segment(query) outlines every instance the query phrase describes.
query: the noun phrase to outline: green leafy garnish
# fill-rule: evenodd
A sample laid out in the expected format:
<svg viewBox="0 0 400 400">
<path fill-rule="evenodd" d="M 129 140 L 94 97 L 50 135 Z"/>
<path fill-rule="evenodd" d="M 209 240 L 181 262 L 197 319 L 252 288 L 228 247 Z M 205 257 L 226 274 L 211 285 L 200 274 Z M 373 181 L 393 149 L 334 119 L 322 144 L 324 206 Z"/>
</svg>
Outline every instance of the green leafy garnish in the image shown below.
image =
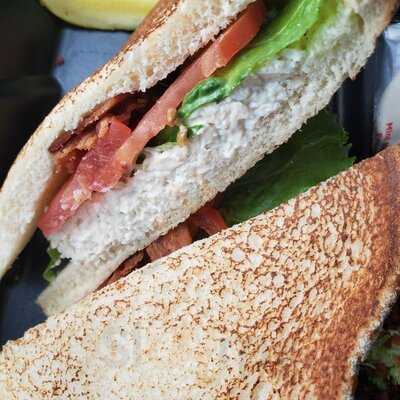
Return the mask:
<svg viewBox="0 0 400 400">
<path fill-rule="evenodd" d="M 55 268 L 59 266 L 61 262 L 61 256 L 60 252 L 56 249 L 53 249 L 49 247 L 47 250 L 47 252 L 50 258 L 50 260 L 45 270 L 42 275 L 44 279 L 50 283 L 51 282 L 55 279 L 56 275 L 55 271 Z"/>
<path fill-rule="evenodd" d="M 231 225 L 242 222 L 273 208 L 295 197 L 318 183 L 327 179 L 348 168 L 353 164 L 354 160 L 348 156 L 349 147 L 348 143 L 348 136 L 336 121 L 334 116 L 325 111 L 312 119 L 286 143 L 258 163 L 240 179 L 228 188 L 225 194 L 221 210 L 227 223 Z"/>
<path fill-rule="evenodd" d="M 371 348 L 366 360 L 362 365 L 366 371 L 369 382 L 375 386 L 380 390 L 387 390 L 390 385 L 400 385 L 400 331 L 394 330 L 383 330 L 380 335 Z"/>
<path fill-rule="evenodd" d="M 252 43 L 227 67 L 221 72 L 221 76 L 227 81 L 227 91 L 229 95 L 248 75 L 262 67 L 284 49 L 297 42 L 318 22 L 322 5 L 327 2 L 323 0 L 292 0 L 271 24 L 264 28 Z"/>
<path fill-rule="evenodd" d="M 178 111 L 178 115 L 185 120 L 196 110 L 201 107 L 209 103 L 222 101 L 227 95 L 225 83 L 226 83 L 225 79 L 221 77 L 210 77 L 199 84 L 186 95 L 181 106 Z"/>
<path fill-rule="evenodd" d="M 166 144 L 172 144 L 177 142 L 177 136 L 179 132 L 179 126 L 167 126 L 156 136 L 150 141 L 149 146 L 152 147 L 158 147 L 163 146 L 164 148 Z M 202 127 L 202 125 L 195 125 L 187 128 L 187 137 L 192 138 Z M 165 147 L 169 149 L 169 146 Z"/>
<path fill-rule="evenodd" d="M 163 145 L 167 143 L 176 142 L 179 129 L 177 126 L 167 126 L 152 139 L 149 143 L 150 147 L 155 147 Z"/>
<path fill-rule="evenodd" d="M 331 7 L 330 1 L 316 0 L 291 0 L 272 22 L 266 26 L 248 46 L 226 67 L 213 76 L 203 81 L 187 94 L 178 112 L 179 117 L 185 120 L 197 109 L 211 102 L 219 102 L 231 94 L 235 88 L 239 86 L 246 77 L 269 62 L 283 50 L 300 41 L 319 21 L 321 8 Z"/>
</svg>

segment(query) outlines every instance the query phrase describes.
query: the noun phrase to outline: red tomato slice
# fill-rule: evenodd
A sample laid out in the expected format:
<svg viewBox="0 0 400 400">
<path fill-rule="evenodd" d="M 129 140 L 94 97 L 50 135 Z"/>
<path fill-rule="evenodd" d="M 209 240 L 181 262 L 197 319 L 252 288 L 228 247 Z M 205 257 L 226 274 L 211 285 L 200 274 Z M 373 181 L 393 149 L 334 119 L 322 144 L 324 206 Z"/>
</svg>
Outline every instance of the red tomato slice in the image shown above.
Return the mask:
<svg viewBox="0 0 400 400">
<path fill-rule="evenodd" d="M 223 218 L 218 210 L 212 207 L 208 206 L 203 206 L 200 210 L 190 217 L 189 221 L 190 225 L 192 225 L 201 229 L 211 236 L 228 228 Z"/>
<path fill-rule="evenodd" d="M 90 199 L 94 191 L 101 191 L 97 184 L 95 177 L 100 173 L 103 181 L 114 181 L 114 171 L 103 167 L 109 164 L 112 159 L 113 155 L 117 150 L 127 139 L 131 134 L 131 130 L 125 125 L 115 118 L 110 118 L 108 130 L 103 136 L 99 138 L 94 148 L 85 155 L 80 162 L 73 177 L 68 180 L 59 191 L 47 209 L 39 220 L 38 226 L 46 236 L 56 232 L 76 211 L 82 203 Z M 106 172 L 110 173 L 107 176 Z"/>
<path fill-rule="evenodd" d="M 141 120 L 133 133 L 123 124 L 114 118 L 106 135 L 98 140 L 95 147 L 87 153 L 79 165 L 74 176 L 63 187 L 53 200 L 48 209 L 40 219 L 38 226 L 46 236 L 56 232 L 76 211 L 83 202 L 91 198 L 92 192 L 105 192 L 114 187 L 125 173 L 131 169 L 138 156 L 142 151 L 150 139 L 157 135 L 168 123 L 168 116 L 171 110 L 175 111 L 183 100 L 184 96 L 200 82 L 210 76 L 218 69 L 224 66 L 255 37 L 265 19 L 265 7 L 262 0 L 258 0 L 249 6 L 229 28 L 223 33 L 191 64 L 182 73 Z"/>
</svg>

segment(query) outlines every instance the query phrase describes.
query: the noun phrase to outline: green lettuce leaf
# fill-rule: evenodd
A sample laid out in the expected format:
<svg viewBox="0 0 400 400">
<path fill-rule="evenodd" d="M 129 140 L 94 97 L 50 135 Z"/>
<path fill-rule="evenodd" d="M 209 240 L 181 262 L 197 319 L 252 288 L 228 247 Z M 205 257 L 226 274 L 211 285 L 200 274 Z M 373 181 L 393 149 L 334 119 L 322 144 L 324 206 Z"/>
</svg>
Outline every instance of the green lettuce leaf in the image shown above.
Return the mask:
<svg viewBox="0 0 400 400">
<path fill-rule="evenodd" d="M 149 146 L 151 147 L 155 147 L 163 145 L 167 143 L 176 142 L 179 129 L 177 126 L 167 126 L 150 141 Z"/>
<path fill-rule="evenodd" d="M 242 222 L 273 208 L 295 197 L 318 183 L 327 179 L 348 168 L 353 164 L 354 160 L 348 156 L 349 147 L 348 143 L 348 136 L 336 121 L 334 116 L 325 111 L 312 119 L 286 143 L 258 163 L 241 178 L 227 189 L 222 206 L 222 212 L 226 222 L 230 225 Z"/>
<path fill-rule="evenodd" d="M 42 275 L 44 279 L 50 283 L 51 281 L 55 279 L 56 275 L 56 274 L 54 270 L 60 265 L 61 261 L 61 255 L 57 249 L 53 249 L 49 247 L 47 250 L 47 252 L 50 258 L 50 260 L 45 270 Z"/>
<path fill-rule="evenodd" d="M 368 356 L 362 366 L 366 372 L 369 382 L 380 390 L 387 390 L 391 385 L 400 386 L 400 331 L 394 330 L 382 330 L 380 333 L 378 338 L 370 349 Z"/>
<path fill-rule="evenodd" d="M 156 136 L 150 141 L 149 146 L 152 147 L 158 147 L 163 146 L 164 148 L 166 144 L 172 144 L 177 142 L 177 136 L 179 132 L 179 126 L 167 126 Z M 187 135 L 188 138 L 192 138 L 202 127 L 202 125 L 195 125 L 188 128 Z M 165 147 L 168 148 L 170 147 Z"/>
<path fill-rule="evenodd" d="M 217 73 L 217 75 L 207 79 L 199 84 L 190 92 L 186 96 L 178 112 L 179 117 L 186 120 L 192 112 L 206 104 L 213 102 L 218 102 L 229 96 L 238 85 L 248 76 L 253 72 L 262 67 L 279 53 L 303 38 L 305 34 L 317 24 L 319 19 L 321 8 L 330 6 L 331 1 L 315 0 L 291 0 L 285 8 L 279 13 L 277 17 L 260 32 L 250 45 L 245 48 L 228 66 Z"/>
<path fill-rule="evenodd" d="M 271 24 L 264 28 L 252 43 L 227 67 L 220 74 L 226 81 L 228 95 L 249 75 L 253 72 L 261 68 L 274 58 L 277 54 L 291 45 L 299 41 L 312 27 L 316 25 L 319 19 L 321 6 L 328 2 L 321 0 L 291 0 L 282 12 Z"/>
</svg>

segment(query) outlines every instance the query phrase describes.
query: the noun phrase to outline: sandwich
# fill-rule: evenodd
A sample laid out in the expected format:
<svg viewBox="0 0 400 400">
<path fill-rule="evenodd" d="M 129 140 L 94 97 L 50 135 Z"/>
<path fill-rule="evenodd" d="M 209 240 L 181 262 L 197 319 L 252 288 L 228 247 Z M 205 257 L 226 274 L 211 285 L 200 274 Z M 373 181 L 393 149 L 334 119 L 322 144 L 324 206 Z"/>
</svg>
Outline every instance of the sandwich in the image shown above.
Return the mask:
<svg viewBox="0 0 400 400">
<path fill-rule="evenodd" d="M 63 313 L 51 317 L 43 324 L 29 330 L 22 339 L 5 344 L 0 355 L 0 395 L 2 399 L 71 399 L 88 398 L 117 399 L 341 399 L 352 398 L 357 362 L 365 356 L 373 332 L 379 326 L 395 298 L 400 275 L 400 218 L 398 202 L 400 191 L 400 146 L 394 146 L 322 183 L 272 210 L 177 251 L 144 267 L 90 295 Z"/>
<path fill-rule="evenodd" d="M 303 192 L 322 181 L 327 179 L 348 168 L 353 164 L 354 158 L 349 156 L 349 137 L 337 122 L 335 116 L 326 110 L 311 119 L 284 144 L 262 160 L 215 198 L 189 217 L 188 219 L 153 242 L 144 249 L 136 252 L 127 259 L 104 281 L 95 290 L 102 288 L 126 276 L 136 269 L 141 268 L 148 264 L 198 240 L 215 234 L 273 208 Z M 69 282 L 70 269 L 60 270 L 60 262 L 59 255 L 50 250 L 51 261 L 43 273 L 44 278 L 52 282 L 39 297 L 38 302 L 47 315 L 59 312 L 66 306 L 75 302 L 73 290 L 60 291 L 60 283 Z"/>
<path fill-rule="evenodd" d="M 3 245 L 0 249 L 0 272 L 5 272 L 38 226 L 48 239 L 52 254 L 69 261 L 39 300 L 46 313 L 59 312 L 104 285 L 121 265 L 129 270 L 139 262 L 140 252 L 174 229 L 180 245 L 190 243 L 193 233 L 180 225 L 198 212 L 259 161 L 287 141 L 304 122 L 325 107 L 345 78 L 355 76 L 373 50 L 376 39 L 390 19 L 397 5 L 396 0 L 288 0 L 284 2 L 239 0 L 231 1 L 176 0 L 160 2 L 134 34 L 120 53 L 100 70 L 66 96 L 43 122 L 22 151 L 10 171 L 0 194 L 0 237 Z M 146 251 L 145 256 L 153 260 L 180 246 L 167 244 L 162 251 Z"/>
</svg>

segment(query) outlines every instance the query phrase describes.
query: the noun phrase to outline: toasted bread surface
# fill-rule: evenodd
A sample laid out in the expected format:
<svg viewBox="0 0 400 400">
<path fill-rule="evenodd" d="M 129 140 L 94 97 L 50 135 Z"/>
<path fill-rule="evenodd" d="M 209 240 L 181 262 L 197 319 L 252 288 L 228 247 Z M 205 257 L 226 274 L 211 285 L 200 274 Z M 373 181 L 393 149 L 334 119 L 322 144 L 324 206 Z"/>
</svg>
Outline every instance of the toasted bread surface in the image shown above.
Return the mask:
<svg viewBox="0 0 400 400">
<path fill-rule="evenodd" d="M 28 331 L 22 339 L 6 344 L 0 356 L 0 393 L 2 399 L 73 399 L 84 398 L 101 399 L 289 399 L 343 399 L 351 396 L 357 362 L 365 355 L 372 333 L 380 324 L 396 295 L 400 273 L 399 244 L 400 234 L 400 147 L 396 146 L 313 188 L 304 194 L 269 212 L 181 250 L 142 269 L 90 296 L 67 311 Z"/>
</svg>

